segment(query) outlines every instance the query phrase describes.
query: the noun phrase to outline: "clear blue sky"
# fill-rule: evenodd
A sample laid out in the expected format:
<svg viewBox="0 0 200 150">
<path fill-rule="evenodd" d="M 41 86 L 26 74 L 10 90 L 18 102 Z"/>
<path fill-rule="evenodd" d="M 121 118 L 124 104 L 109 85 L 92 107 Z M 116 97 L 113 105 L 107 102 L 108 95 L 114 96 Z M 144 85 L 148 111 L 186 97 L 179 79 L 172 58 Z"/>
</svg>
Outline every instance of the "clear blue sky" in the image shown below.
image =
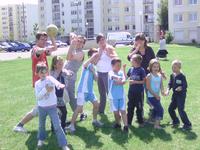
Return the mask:
<svg viewBox="0 0 200 150">
<path fill-rule="evenodd" d="M 26 3 L 37 4 L 38 2 L 38 0 L 1 0 L 0 5 L 14 4 L 19 4 L 23 2 Z"/>
</svg>

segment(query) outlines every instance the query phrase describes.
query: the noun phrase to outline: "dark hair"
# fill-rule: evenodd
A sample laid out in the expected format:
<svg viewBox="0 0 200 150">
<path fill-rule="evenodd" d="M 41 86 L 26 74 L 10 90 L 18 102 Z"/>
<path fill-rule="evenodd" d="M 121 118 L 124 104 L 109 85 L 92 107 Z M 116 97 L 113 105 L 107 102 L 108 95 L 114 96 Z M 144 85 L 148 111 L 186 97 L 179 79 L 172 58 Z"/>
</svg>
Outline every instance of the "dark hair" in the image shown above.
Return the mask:
<svg viewBox="0 0 200 150">
<path fill-rule="evenodd" d="M 114 58 L 113 60 L 112 58 L 111 65 L 115 65 L 117 63 L 121 63 L 121 59 L 117 58 Z"/>
<path fill-rule="evenodd" d="M 137 33 L 135 36 L 135 41 L 140 40 L 145 41 L 144 44 L 145 47 L 147 47 L 147 41 L 144 33 Z"/>
<path fill-rule="evenodd" d="M 63 62 L 63 58 L 60 56 L 54 56 L 52 59 L 51 67 L 51 71 L 54 71 L 56 69 L 55 66 L 59 60 L 62 60 Z"/>
<path fill-rule="evenodd" d="M 87 43 L 86 42 L 86 37 L 84 36 L 78 35 L 78 38 L 83 40 L 83 44 Z"/>
<path fill-rule="evenodd" d="M 41 36 L 49 37 L 48 36 L 46 32 L 37 32 L 36 36 L 36 40 L 39 40 Z"/>
<path fill-rule="evenodd" d="M 43 72 L 45 69 L 47 72 L 48 69 L 45 63 L 41 62 L 42 63 L 38 63 L 36 66 L 36 73 Z"/>
<path fill-rule="evenodd" d="M 135 54 L 130 58 L 132 59 L 138 63 L 139 64 L 141 64 L 143 59 L 141 55 L 139 54 Z"/>
<path fill-rule="evenodd" d="M 99 51 L 95 48 L 90 48 L 92 49 L 89 49 L 88 53 L 88 57 L 91 57 L 93 54 L 98 52 Z"/>
<path fill-rule="evenodd" d="M 99 33 L 96 38 L 97 45 L 101 39 L 104 38 L 105 38 L 103 34 L 101 33 Z"/>
</svg>

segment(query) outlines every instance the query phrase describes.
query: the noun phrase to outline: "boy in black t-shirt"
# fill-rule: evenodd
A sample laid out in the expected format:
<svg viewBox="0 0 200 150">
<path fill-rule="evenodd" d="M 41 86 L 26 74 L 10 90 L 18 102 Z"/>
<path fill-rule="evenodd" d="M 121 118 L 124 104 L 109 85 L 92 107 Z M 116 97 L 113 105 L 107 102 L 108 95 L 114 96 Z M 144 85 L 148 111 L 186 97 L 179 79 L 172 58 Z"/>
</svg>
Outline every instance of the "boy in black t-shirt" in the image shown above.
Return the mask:
<svg viewBox="0 0 200 150">
<path fill-rule="evenodd" d="M 169 106 L 168 111 L 172 119 L 172 124 L 174 127 L 179 125 L 180 123 L 180 122 L 177 116 L 176 117 L 175 109 L 178 108 L 178 111 L 181 119 L 183 123 L 184 124 L 182 128 L 185 130 L 191 129 L 192 125 L 188 118 L 188 117 L 184 109 L 185 105 L 186 96 L 187 90 L 187 83 L 185 75 L 181 72 L 181 62 L 178 60 L 174 60 L 172 63 L 172 69 L 173 73 L 171 74 L 170 79 L 168 86 L 168 89 L 166 93 L 168 96 L 170 89 L 173 89 L 173 92 L 171 102 Z"/>
<path fill-rule="evenodd" d="M 143 83 L 144 85 L 146 75 L 145 72 L 144 68 L 141 67 L 142 60 L 142 56 L 138 54 L 134 54 L 131 59 L 132 65 L 133 67 L 130 68 L 127 74 L 130 80 L 129 83 L 130 84 L 129 87 L 128 97 L 129 101 L 128 102 L 127 117 L 128 121 L 128 125 L 131 126 L 135 107 L 137 108 L 136 112 L 139 125 L 142 127 L 144 126 L 143 115 L 143 104 L 144 92 L 144 88 Z"/>
</svg>

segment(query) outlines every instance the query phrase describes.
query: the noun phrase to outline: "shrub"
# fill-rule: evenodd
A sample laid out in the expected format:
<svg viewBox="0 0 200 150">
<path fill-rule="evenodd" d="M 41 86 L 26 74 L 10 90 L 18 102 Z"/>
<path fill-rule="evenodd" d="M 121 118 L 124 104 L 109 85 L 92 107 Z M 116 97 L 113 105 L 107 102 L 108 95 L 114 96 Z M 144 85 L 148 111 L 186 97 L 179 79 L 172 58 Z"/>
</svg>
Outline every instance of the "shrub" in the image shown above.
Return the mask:
<svg viewBox="0 0 200 150">
<path fill-rule="evenodd" d="M 167 45 L 168 44 L 172 42 L 174 38 L 171 32 L 170 31 L 166 31 L 165 37 Z"/>
</svg>

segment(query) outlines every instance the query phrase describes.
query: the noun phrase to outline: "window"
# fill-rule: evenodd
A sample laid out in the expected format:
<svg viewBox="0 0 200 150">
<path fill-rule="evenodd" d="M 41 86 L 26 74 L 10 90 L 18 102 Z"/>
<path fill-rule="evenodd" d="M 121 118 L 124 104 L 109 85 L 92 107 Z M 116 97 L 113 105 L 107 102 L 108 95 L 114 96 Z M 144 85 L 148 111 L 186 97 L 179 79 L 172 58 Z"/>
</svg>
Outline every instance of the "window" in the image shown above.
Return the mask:
<svg viewBox="0 0 200 150">
<path fill-rule="evenodd" d="M 62 12 L 62 16 L 64 16 L 64 12 Z"/>
<path fill-rule="evenodd" d="M 177 5 L 182 5 L 182 0 L 174 0 L 174 4 Z"/>
<path fill-rule="evenodd" d="M 197 0 L 189 0 L 189 4 L 197 4 Z"/>
<path fill-rule="evenodd" d="M 175 14 L 174 17 L 174 22 L 182 22 L 183 21 L 183 17 L 182 14 Z"/>
<path fill-rule="evenodd" d="M 118 31 L 120 29 L 119 26 L 116 26 L 115 29 L 115 31 Z"/>
<path fill-rule="evenodd" d="M 135 25 L 134 26 L 133 24 L 132 29 L 135 30 Z"/>
<path fill-rule="evenodd" d="M 130 12 L 129 7 L 125 7 L 124 10 L 125 12 L 129 12 L 129 10 Z"/>
<path fill-rule="evenodd" d="M 125 30 L 129 30 L 129 25 L 125 25 Z"/>
<path fill-rule="evenodd" d="M 62 24 L 65 24 L 65 22 L 66 21 L 62 20 Z"/>
<path fill-rule="evenodd" d="M 191 12 L 193 13 L 189 13 L 189 21 L 197 21 L 197 12 Z"/>
<path fill-rule="evenodd" d="M 40 0 L 41 3 L 45 2 L 43 1 L 45 0 Z"/>
<path fill-rule="evenodd" d="M 112 26 L 108 26 L 108 31 L 112 31 Z"/>
<path fill-rule="evenodd" d="M 61 6 L 64 7 L 64 3 L 62 3 Z"/>
<path fill-rule="evenodd" d="M 119 3 L 119 0 L 110 0 L 109 3 L 110 4 L 115 4 Z"/>
</svg>

